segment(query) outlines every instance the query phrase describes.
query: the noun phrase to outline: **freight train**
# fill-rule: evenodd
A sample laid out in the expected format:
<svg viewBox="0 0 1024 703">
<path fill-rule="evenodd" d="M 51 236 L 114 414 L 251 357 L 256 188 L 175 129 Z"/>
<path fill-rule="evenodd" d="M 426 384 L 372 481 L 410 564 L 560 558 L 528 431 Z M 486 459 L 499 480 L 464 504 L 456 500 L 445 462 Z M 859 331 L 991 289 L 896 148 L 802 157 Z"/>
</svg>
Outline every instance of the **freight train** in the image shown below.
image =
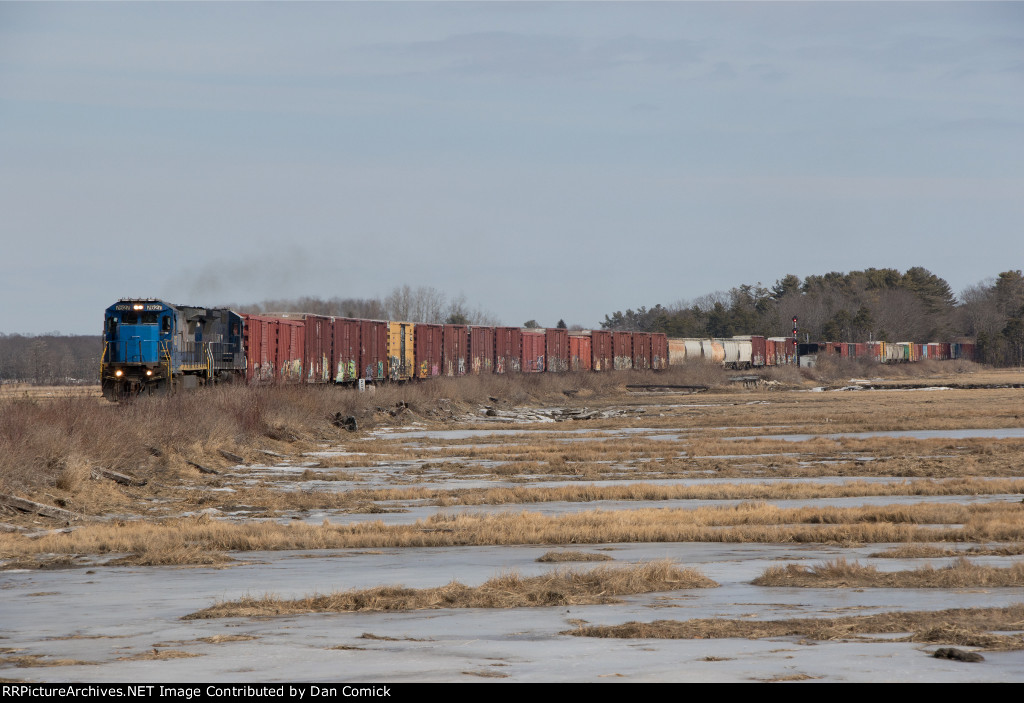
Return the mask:
<svg viewBox="0 0 1024 703">
<path fill-rule="evenodd" d="M 222 382 L 289 382 L 317 384 L 394 381 L 495 373 L 555 373 L 575 371 L 610 372 L 630 369 L 657 370 L 698 360 L 738 368 L 797 364 L 799 350 L 795 337 L 770 338 L 749 336 L 726 339 L 668 339 L 666 334 L 599 330 L 534 329 L 356 319 L 297 313 L 254 315 L 225 309 L 174 305 L 155 299 L 123 299 L 106 308 L 100 374 L 104 396 L 113 401 L 142 393 L 157 394 Z M 835 353 L 845 356 L 872 356 L 880 361 L 912 361 L 922 358 L 968 358 L 966 345 L 891 345 L 879 343 L 869 346 L 822 343 L 813 353 Z"/>
</svg>

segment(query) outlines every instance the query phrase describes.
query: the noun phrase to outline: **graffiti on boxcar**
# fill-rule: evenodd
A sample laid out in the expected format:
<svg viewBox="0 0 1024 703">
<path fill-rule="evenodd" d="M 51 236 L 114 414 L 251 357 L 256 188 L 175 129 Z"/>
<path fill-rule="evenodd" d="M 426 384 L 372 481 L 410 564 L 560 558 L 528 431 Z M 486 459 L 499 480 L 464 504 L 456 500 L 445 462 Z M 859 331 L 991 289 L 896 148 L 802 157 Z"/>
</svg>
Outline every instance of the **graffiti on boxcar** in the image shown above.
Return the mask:
<svg viewBox="0 0 1024 703">
<path fill-rule="evenodd" d="M 348 380 L 352 380 L 356 379 L 356 365 L 354 360 L 345 361 L 339 361 L 335 378 L 336 382 L 342 382 Z"/>
</svg>

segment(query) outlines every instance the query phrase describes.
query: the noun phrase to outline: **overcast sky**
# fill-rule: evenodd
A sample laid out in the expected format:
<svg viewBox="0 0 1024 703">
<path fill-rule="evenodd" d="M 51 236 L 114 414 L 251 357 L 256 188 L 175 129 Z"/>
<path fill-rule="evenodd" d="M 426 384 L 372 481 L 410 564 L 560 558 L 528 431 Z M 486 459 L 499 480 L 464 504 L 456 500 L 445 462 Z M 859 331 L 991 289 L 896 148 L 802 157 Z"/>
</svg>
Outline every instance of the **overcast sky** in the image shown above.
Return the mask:
<svg viewBox="0 0 1024 703">
<path fill-rule="evenodd" d="M 811 3 L 581 2 L 549 3 L 0 3 L 0 333 L 100 333 L 103 309 L 124 295 L 203 305 L 301 295 L 360 297 L 385 296 L 395 285 L 432 286 L 515 325 L 529 319 L 595 326 L 613 310 L 673 303 L 742 284 L 870 267 L 924 266 L 959 290 L 1004 270 L 1024 268 L 1024 3 Z"/>
</svg>

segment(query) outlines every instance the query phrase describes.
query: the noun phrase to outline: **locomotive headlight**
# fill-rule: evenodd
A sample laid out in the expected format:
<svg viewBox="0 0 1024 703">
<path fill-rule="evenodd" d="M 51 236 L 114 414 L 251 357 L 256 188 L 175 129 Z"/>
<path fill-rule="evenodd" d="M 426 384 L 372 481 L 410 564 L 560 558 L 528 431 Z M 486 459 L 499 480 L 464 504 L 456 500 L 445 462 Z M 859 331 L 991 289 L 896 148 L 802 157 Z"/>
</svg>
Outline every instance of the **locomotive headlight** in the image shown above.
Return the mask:
<svg viewBox="0 0 1024 703">
<path fill-rule="evenodd" d="M 147 370 L 146 373 L 147 376 L 152 376 L 153 372 L 152 370 Z"/>
<path fill-rule="evenodd" d="M 123 371 L 119 369 L 115 371 L 115 376 L 118 377 L 122 376 L 123 375 Z"/>
</svg>

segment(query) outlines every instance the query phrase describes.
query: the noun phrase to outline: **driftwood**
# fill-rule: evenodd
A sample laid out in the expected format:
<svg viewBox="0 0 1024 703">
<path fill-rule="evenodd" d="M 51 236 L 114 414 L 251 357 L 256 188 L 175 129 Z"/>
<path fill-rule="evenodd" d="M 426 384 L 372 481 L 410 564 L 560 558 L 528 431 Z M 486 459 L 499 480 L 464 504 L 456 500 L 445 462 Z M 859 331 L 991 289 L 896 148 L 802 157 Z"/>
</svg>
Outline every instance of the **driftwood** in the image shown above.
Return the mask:
<svg viewBox="0 0 1024 703">
<path fill-rule="evenodd" d="M 0 523 L 0 532 L 5 533 L 21 532 L 24 531 L 24 528 L 12 524 L 6 523 Z"/>
<path fill-rule="evenodd" d="M 66 520 L 77 520 L 78 516 L 71 512 L 60 508 L 39 503 L 11 495 L 0 495 L 0 504 L 2 504 L 25 512 L 29 512 L 49 517 Z"/>
<path fill-rule="evenodd" d="M 93 468 L 91 472 L 94 478 L 102 477 L 116 482 L 122 485 L 137 487 L 147 485 L 147 480 L 134 477 L 109 470 L 100 468 Z"/>
<path fill-rule="evenodd" d="M 238 455 L 223 449 L 218 449 L 219 452 L 224 458 L 237 464 L 241 464 L 245 463 L 244 458 Z"/>
<path fill-rule="evenodd" d="M 190 460 L 185 460 L 188 465 L 192 466 L 197 469 L 202 473 L 209 474 L 219 475 L 220 472 L 197 463 Z"/>
</svg>

